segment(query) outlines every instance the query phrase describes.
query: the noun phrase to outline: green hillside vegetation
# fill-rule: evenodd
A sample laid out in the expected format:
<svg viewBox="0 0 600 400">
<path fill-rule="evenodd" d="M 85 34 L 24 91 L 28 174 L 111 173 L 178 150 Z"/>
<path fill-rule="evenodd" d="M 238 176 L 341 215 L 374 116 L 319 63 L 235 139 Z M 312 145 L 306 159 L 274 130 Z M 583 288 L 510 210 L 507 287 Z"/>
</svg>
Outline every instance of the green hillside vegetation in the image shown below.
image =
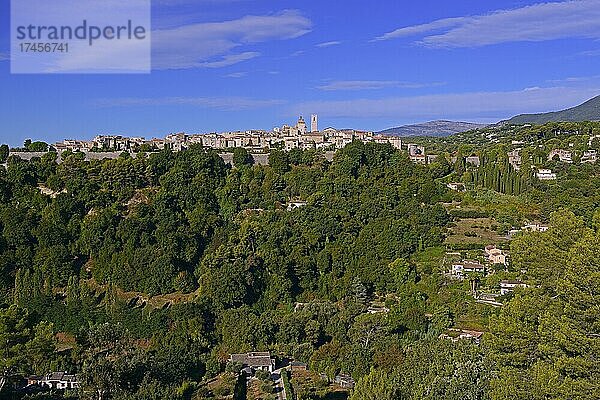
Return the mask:
<svg viewBox="0 0 600 400">
<path fill-rule="evenodd" d="M 537 114 L 522 114 L 514 117 L 504 122 L 504 123 L 513 125 L 526 124 L 544 124 L 550 122 L 567 122 L 590 121 L 596 121 L 600 120 L 600 96 L 597 96 L 575 107 L 560 111 Z"/>
<path fill-rule="evenodd" d="M 120 399 L 151 399 L 270 398 L 271 382 L 255 382 L 246 389 L 227 362 L 230 353 L 269 349 L 279 360 L 292 359 L 308 363 L 310 373 L 292 375 L 289 383 L 300 399 L 463 399 L 500 400 L 592 399 L 598 392 L 600 347 L 598 317 L 600 302 L 600 166 L 575 159 L 571 165 L 547 159 L 548 152 L 563 145 L 577 152 L 598 148 L 599 142 L 587 140 L 600 129 L 600 124 L 519 127 L 523 163 L 517 171 L 508 161 L 507 152 L 513 150 L 506 128 L 488 128 L 503 139 L 494 142 L 469 133 L 427 142 L 441 156 L 429 166 L 412 164 L 407 154 L 388 145 L 354 142 L 338 152 L 330 163 L 318 151 L 271 152 L 269 166 L 253 165 L 245 151 L 238 151 L 231 168 L 215 152 L 194 146 L 189 150 L 87 162 L 78 154 L 65 154 L 59 165 L 53 152 L 27 162 L 10 156 L 6 170 L 0 169 L 0 342 L 0 367 L 7 382 L 0 391 L 2 398 L 42 398 L 12 389 L 20 377 L 54 371 L 77 373 L 83 383 L 80 391 L 47 393 L 43 398 Z M 474 302 L 470 280 L 451 280 L 445 275 L 454 257 L 481 258 L 483 245 L 493 242 L 510 251 L 511 263 L 490 275 L 473 277 L 483 290 L 497 290 L 500 279 L 521 279 L 529 285 L 501 298 L 502 308 Z M 485 331 L 481 344 L 439 338 L 449 328 Z M 507 232 L 533 220 L 550 225 L 548 232 L 522 232 L 509 242 Z M 531 165 L 556 169 L 559 179 L 542 183 L 532 172 Z M 354 377 L 357 387 L 348 391 L 326 382 L 341 373 Z M 478 240 L 450 242 L 449 228 L 464 237 L 473 229 Z M 464 182 L 466 192 L 450 191 L 446 182 Z M 471 154 L 481 159 L 479 168 L 465 161 Z M 288 210 L 291 200 L 304 200 L 307 205 Z M 370 306 L 387 311 L 369 313 Z"/>
</svg>

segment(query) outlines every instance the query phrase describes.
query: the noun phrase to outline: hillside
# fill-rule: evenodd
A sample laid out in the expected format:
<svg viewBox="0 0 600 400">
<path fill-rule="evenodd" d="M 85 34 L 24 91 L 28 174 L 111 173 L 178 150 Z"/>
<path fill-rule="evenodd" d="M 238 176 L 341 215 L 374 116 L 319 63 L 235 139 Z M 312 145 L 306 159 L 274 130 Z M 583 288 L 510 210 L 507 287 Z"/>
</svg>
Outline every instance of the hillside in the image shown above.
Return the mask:
<svg viewBox="0 0 600 400">
<path fill-rule="evenodd" d="M 591 291 L 600 273 L 600 234 L 595 223 L 600 212 L 600 163 L 587 162 L 600 147 L 580 131 L 600 131 L 600 122 L 483 128 L 446 138 L 414 138 L 441 159 L 417 166 L 404 151 L 380 143 L 349 142 L 329 163 L 313 150 L 271 151 L 269 165 L 253 164 L 245 154 L 230 168 L 215 150 L 196 146 L 139 157 L 87 161 L 77 154 L 65 154 L 61 164 L 52 159 L 10 160 L 1 179 L 0 214 L 0 302 L 0 330 L 8 339 L 0 349 L 0 362 L 15 367 L 9 376 L 0 373 L 0 399 L 88 400 L 100 392 L 104 400 L 169 399 L 274 399 L 276 393 L 293 393 L 299 398 L 347 400 L 389 399 L 507 400 L 503 388 L 518 385 L 523 393 L 552 393 L 555 387 L 531 376 L 561 380 L 562 398 L 595 399 L 597 392 L 600 330 L 590 314 L 600 302 L 599 294 Z M 22 386 L 21 381 L 41 383 L 47 374 L 79 383 L 80 390 L 55 391 Z M 575 163 L 559 162 L 548 156 L 558 141 L 568 144 Z M 290 360 L 296 361 L 278 377 L 257 372 L 264 365 L 287 367 Z M 551 168 L 557 179 L 541 181 L 530 166 Z M 557 344 L 555 332 L 574 332 L 567 350 Z M 538 222 L 549 230 L 534 232 L 521 227 Z M 305 199 L 304 206 L 287 209 L 293 199 Z M 237 375 L 243 366 L 255 376 L 249 383 L 245 374 Z M 456 141 L 456 136 L 472 137 L 482 142 Z M 468 156 L 478 156 L 479 167 L 466 160 Z M 329 383 L 321 377 L 329 371 L 335 376 Z M 423 388 L 430 388 L 434 396 L 422 397 Z M 584 366 L 573 373 L 563 365 Z M 453 182 L 463 183 L 461 191 L 452 190 Z M 532 362 L 514 364 L 525 356 Z"/>
<path fill-rule="evenodd" d="M 459 122 L 439 120 L 437 121 L 432 121 L 419 124 L 406 125 L 387 129 L 379 132 L 380 134 L 400 136 L 404 137 L 413 136 L 424 136 L 443 137 L 466 131 L 480 128 L 486 125 L 464 122 Z"/>
<path fill-rule="evenodd" d="M 536 114 L 521 114 L 503 122 L 503 123 L 516 125 L 521 124 L 542 124 L 550 122 L 567 122 L 590 121 L 596 121 L 600 120 L 600 96 L 596 96 L 582 104 L 565 110 L 560 111 Z"/>
</svg>

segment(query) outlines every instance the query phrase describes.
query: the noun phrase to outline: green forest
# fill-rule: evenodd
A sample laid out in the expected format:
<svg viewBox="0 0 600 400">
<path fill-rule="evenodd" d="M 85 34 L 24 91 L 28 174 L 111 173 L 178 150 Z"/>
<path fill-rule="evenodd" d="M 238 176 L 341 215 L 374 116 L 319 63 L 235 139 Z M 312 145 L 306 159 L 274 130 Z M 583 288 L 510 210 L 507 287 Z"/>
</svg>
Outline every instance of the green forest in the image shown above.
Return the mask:
<svg viewBox="0 0 600 400">
<path fill-rule="evenodd" d="M 228 354 L 268 350 L 278 358 L 306 362 L 309 370 L 331 381 L 339 374 L 350 375 L 356 382 L 354 389 L 333 392 L 320 383 L 300 385 L 292 375 L 289 392 L 298 400 L 445 399 L 501 400 L 595 399 L 600 397 L 600 165 L 576 161 L 568 166 L 546 158 L 548 151 L 573 142 L 573 151 L 592 149 L 586 141 L 597 127 L 589 125 L 556 131 L 556 125 L 536 126 L 518 134 L 524 142 L 523 163 L 518 171 L 508 161 L 510 141 L 481 145 L 473 132 L 427 142 L 439 155 L 430 165 L 414 165 L 407 153 L 382 144 L 355 142 L 338 151 L 331 163 L 317 150 L 270 151 L 269 166 L 255 165 L 246 150 L 236 148 L 231 167 L 213 150 L 193 146 L 184 151 L 129 154 L 110 160 L 85 161 L 82 153 L 63 153 L 59 164 L 53 151 L 27 162 L 2 150 L 7 168 L 0 168 L 0 345 L 1 399 L 81 399 L 116 400 L 254 398 L 236 382 Z M 448 242 L 449 229 L 457 230 L 466 218 L 493 220 L 493 234 L 502 237 L 511 229 L 536 220 L 550 226 L 546 232 L 522 232 L 501 244 L 510 253 L 510 266 L 493 274 L 460 281 L 447 279 L 445 258 L 449 251 L 476 252 L 489 243 Z M 62 370 L 79 376 L 80 390 L 33 393 L 17 389 L 22 378 Z M 470 293 L 471 281 L 490 287 L 507 278 L 524 280 L 528 285 L 502 297 L 502 308 L 476 303 Z M 466 340 L 452 341 L 439 338 L 451 328 L 485 331 L 480 343 Z M 558 172 L 558 181 L 541 182 L 530 167 L 541 164 Z M 464 182 L 465 192 L 450 191 L 447 182 Z M 473 167 L 464 159 L 477 154 L 482 164 Z M 477 235 L 468 227 L 465 240 Z M 273 392 L 263 399 L 278 399 Z"/>
</svg>

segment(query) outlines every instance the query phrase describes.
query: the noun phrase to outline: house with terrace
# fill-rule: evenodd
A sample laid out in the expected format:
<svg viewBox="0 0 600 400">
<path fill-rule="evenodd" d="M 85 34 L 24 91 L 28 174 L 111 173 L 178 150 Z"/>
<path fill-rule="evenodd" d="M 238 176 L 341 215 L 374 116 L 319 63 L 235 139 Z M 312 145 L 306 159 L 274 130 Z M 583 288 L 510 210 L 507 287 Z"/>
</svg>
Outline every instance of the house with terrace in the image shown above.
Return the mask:
<svg viewBox="0 0 600 400">
<path fill-rule="evenodd" d="M 242 370 L 252 375 L 259 370 L 267 371 L 271 373 L 275 370 L 275 360 L 271 356 L 270 352 L 248 352 L 250 353 L 236 354 L 230 354 L 229 362 L 233 363 L 237 363 L 242 366 Z"/>
<path fill-rule="evenodd" d="M 462 279 L 468 274 L 478 273 L 485 274 L 485 266 L 476 261 L 465 260 L 458 263 L 453 264 L 451 270 L 451 275 L 457 278 Z"/>
</svg>

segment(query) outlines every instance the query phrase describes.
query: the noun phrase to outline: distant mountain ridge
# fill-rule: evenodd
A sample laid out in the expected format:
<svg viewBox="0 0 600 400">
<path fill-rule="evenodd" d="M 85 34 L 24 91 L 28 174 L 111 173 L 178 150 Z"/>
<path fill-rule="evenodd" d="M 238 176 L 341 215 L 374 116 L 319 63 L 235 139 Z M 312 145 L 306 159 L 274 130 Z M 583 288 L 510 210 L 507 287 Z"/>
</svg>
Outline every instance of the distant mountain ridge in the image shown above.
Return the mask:
<svg viewBox="0 0 600 400">
<path fill-rule="evenodd" d="M 443 137 L 458 133 L 476 129 L 483 127 L 487 125 L 465 122 L 461 122 L 440 120 L 417 124 L 413 124 L 390 128 L 379 132 L 379 134 L 399 136 L 403 137 L 420 136 L 424 136 Z"/>
<path fill-rule="evenodd" d="M 600 121 L 600 96 L 597 96 L 579 105 L 562 111 L 534 114 L 524 114 L 518 115 L 508 120 L 500 122 L 503 124 L 511 124 L 515 125 L 526 124 L 542 124 L 550 122 L 569 122 L 592 121 Z"/>
</svg>

